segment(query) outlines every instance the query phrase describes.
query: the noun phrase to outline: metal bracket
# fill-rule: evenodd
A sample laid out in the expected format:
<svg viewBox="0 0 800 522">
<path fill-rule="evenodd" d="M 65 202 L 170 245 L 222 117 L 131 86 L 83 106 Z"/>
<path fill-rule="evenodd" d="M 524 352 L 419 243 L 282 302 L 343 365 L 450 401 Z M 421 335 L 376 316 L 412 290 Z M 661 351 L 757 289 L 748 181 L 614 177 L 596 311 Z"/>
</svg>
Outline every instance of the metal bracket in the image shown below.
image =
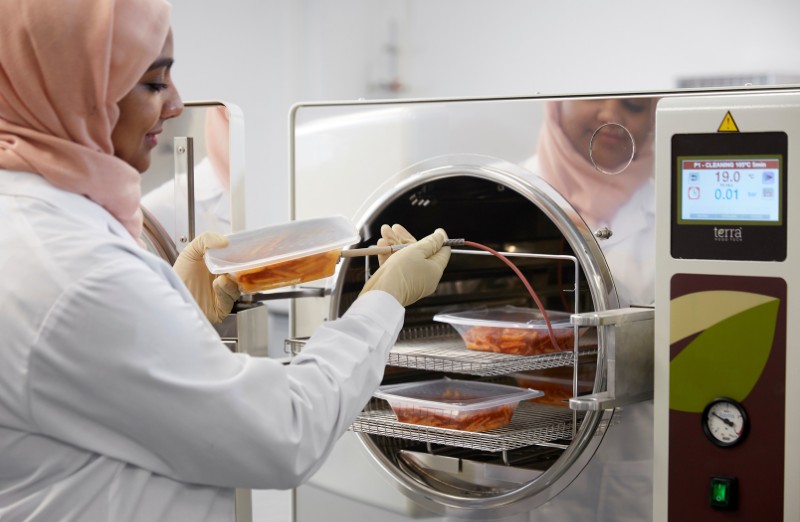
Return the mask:
<svg viewBox="0 0 800 522">
<path fill-rule="evenodd" d="M 239 301 L 247 303 L 273 300 L 290 299 L 313 297 L 325 297 L 326 293 L 326 289 L 321 287 L 295 287 L 288 290 L 282 290 L 266 292 L 261 292 L 249 294 L 242 294 Z"/>
<path fill-rule="evenodd" d="M 175 137 L 173 141 L 174 153 L 175 212 L 176 218 L 175 235 L 173 239 L 179 251 L 195 237 L 195 209 L 194 186 L 194 150 L 192 137 Z"/>
<path fill-rule="evenodd" d="M 607 364 L 607 390 L 584 396 L 570 398 L 570 408 L 579 411 L 597 411 L 648 400 L 653 397 L 654 325 L 655 310 L 651 308 L 626 308 L 597 312 L 593 312 L 571 315 L 572 325 L 597 327 L 600 353 L 605 353 Z M 609 328 L 603 336 L 601 329 Z M 604 339 L 608 341 L 607 345 L 603 346 Z"/>
</svg>

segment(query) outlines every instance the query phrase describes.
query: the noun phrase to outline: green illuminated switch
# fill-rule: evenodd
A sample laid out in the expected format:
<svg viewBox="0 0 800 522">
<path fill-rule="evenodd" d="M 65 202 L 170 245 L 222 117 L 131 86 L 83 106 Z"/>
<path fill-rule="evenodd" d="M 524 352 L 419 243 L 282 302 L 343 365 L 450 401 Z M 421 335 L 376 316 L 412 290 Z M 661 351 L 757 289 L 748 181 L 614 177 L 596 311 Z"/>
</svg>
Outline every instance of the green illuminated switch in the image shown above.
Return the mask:
<svg viewBox="0 0 800 522">
<path fill-rule="evenodd" d="M 710 485 L 709 502 L 711 507 L 715 509 L 726 510 L 736 510 L 738 502 L 738 482 L 736 477 L 712 477 L 710 480 Z"/>
</svg>

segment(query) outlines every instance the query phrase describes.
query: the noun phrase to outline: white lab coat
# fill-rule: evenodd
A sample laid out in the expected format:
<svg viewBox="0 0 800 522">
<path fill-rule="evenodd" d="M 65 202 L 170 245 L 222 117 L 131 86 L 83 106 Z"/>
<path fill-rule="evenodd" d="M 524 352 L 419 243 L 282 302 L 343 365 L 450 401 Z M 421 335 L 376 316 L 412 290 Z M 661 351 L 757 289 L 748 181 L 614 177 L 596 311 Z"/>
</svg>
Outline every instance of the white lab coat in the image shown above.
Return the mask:
<svg viewBox="0 0 800 522">
<path fill-rule="evenodd" d="M 323 324 L 300 355 L 289 365 L 228 351 L 169 265 L 138 246 L 113 216 L 86 198 L 54 188 L 39 176 L 3 170 L 0 174 L 0 293 L 2 299 L 0 365 L 0 521 L 232 521 L 234 487 L 291 489 L 313 473 L 368 400 L 381 379 L 389 351 L 401 327 L 405 309 L 385 292 L 370 292 L 357 300 L 343 318 Z"/>
</svg>

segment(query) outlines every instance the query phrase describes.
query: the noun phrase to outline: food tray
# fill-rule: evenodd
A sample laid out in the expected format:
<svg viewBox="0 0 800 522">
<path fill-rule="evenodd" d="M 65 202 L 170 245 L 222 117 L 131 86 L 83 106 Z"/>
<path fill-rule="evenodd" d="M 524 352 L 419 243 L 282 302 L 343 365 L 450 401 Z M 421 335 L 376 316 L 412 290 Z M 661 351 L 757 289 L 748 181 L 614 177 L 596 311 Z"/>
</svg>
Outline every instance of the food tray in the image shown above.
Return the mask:
<svg viewBox="0 0 800 522">
<path fill-rule="evenodd" d="M 530 356 L 572 350 L 575 338 L 575 328 L 570 322 L 570 314 L 565 312 L 546 311 L 556 342 L 556 347 L 551 340 L 544 317 L 540 311 L 536 309 L 505 306 L 497 308 L 486 308 L 449 313 L 440 313 L 434 316 L 433 320 L 450 324 L 461 336 L 467 348 L 471 350 Z"/>
<path fill-rule="evenodd" d="M 228 235 L 229 244 L 226 248 L 208 250 L 204 257 L 207 267 L 212 274 L 229 274 L 238 282 L 241 292 L 252 293 L 321 279 L 333 275 L 343 247 L 359 242 L 360 237 L 355 228 L 347 219 L 338 216 L 297 221 Z"/>
<path fill-rule="evenodd" d="M 531 401 L 552 406 L 569 408 L 569 399 L 575 396 L 573 392 L 573 383 L 572 379 L 562 378 L 557 378 L 527 374 L 513 374 L 509 377 L 513 378 L 520 387 L 535 386 L 543 392 L 543 396 L 531 399 Z M 578 381 L 578 395 L 592 392 L 592 383 L 587 381 Z"/>
<path fill-rule="evenodd" d="M 383 386 L 375 393 L 375 397 L 384 399 L 389 403 L 399 422 L 472 432 L 484 432 L 508 426 L 520 401 L 543 395 L 539 391 L 492 383 L 444 378 L 440 379 Z"/>
<path fill-rule="evenodd" d="M 361 412 L 356 420 L 348 429 L 353 432 L 401 439 L 490 452 L 502 452 L 535 445 L 565 449 L 572 438 L 574 431 L 583 418 L 583 412 L 579 412 L 523 402 L 518 407 L 509 426 L 488 432 L 469 432 L 402 423 L 398 421 L 391 409 L 378 407 Z"/>
</svg>

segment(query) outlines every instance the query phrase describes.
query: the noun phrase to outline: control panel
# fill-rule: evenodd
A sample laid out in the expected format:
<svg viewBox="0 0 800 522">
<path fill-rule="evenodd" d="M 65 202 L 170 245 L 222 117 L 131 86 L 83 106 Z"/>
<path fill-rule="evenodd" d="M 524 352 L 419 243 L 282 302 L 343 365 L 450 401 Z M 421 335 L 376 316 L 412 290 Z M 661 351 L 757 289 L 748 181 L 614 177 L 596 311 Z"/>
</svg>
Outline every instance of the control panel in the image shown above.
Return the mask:
<svg viewBox="0 0 800 522">
<path fill-rule="evenodd" d="M 800 90 L 721 96 L 704 96 L 664 99 L 658 105 L 656 137 L 657 245 L 656 274 L 654 516 L 655 521 L 800 520 L 800 453 L 791 441 L 800 440 L 800 411 L 790 406 L 800 391 L 797 380 L 786 377 L 800 374 L 800 360 L 787 341 L 799 335 L 800 313 L 789 305 L 800 300 L 799 230 L 794 209 L 800 210 L 797 180 L 792 177 L 792 164 L 800 160 Z"/>
</svg>

